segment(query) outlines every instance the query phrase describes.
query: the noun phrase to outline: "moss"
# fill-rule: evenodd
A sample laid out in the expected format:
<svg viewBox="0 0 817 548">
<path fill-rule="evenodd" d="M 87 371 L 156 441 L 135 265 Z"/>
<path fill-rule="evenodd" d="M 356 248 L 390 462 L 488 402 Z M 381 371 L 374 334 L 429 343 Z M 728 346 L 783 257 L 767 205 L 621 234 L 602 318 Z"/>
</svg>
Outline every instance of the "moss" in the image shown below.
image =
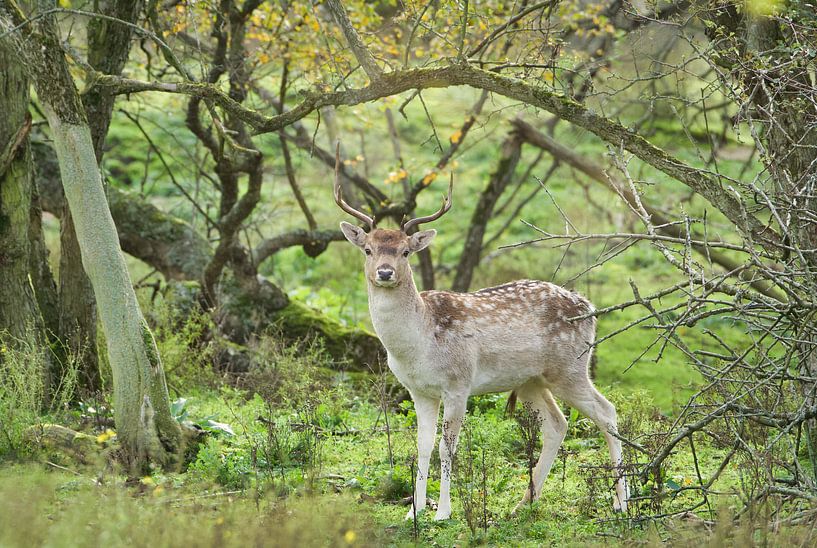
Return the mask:
<svg viewBox="0 0 817 548">
<path fill-rule="evenodd" d="M 161 363 L 155 341 L 149 327 L 144 319 L 142 319 L 142 324 L 141 328 L 142 332 L 142 337 L 145 349 L 151 368 L 155 370 L 161 367 Z"/>
<path fill-rule="evenodd" d="M 31 443 L 40 447 L 47 452 L 57 453 L 72 460 L 82 463 L 92 462 L 102 454 L 103 445 L 98 444 L 95 437 L 81 432 L 76 431 L 61 425 L 47 423 L 30 427 L 23 435 Z"/>
<path fill-rule="evenodd" d="M 219 288 L 222 304 L 221 328 L 224 334 L 239 343 L 249 340 L 253 335 L 270 326 L 275 326 L 286 340 L 293 341 L 316 338 L 321 341 L 326 351 L 338 365 L 342 364 L 344 368 L 359 371 L 368 371 L 385 362 L 385 352 L 376 336 L 370 332 L 359 328 L 352 328 L 301 302 L 291 299 L 282 307 L 283 301 L 276 295 L 259 295 L 244 291 L 233 276 L 228 275 L 222 280 Z M 166 303 L 185 315 L 190 315 L 199 302 L 201 287 L 198 282 L 176 282 L 169 283 L 165 296 Z"/>
<path fill-rule="evenodd" d="M 348 362 L 353 369 L 362 370 L 378 369 L 385 361 L 385 353 L 381 344 L 374 334 L 362 329 L 349 327 L 296 300 L 290 300 L 289 305 L 276 313 L 276 320 L 287 338 L 299 339 L 317 337 L 322 341 L 327 352 L 336 360 Z"/>
</svg>

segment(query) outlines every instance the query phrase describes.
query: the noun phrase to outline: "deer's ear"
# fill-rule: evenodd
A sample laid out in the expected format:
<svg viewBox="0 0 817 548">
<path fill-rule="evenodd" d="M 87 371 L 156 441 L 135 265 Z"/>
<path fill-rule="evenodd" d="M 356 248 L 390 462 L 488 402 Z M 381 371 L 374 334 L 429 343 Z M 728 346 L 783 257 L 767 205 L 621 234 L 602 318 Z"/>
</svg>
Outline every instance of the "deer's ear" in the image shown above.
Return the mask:
<svg viewBox="0 0 817 548">
<path fill-rule="evenodd" d="M 345 237 L 352 243 L 357 246 L 362 248 L 364 246 L 367 234 L 363 229 L 344 221 L 340 223 L 340 227 Z"/>
<path fill-rule="evenodd" d="M 418 232 L 410 236 L 409 241 L 409 247 L 412 252 L 417 252 L 428 247 L 436 235 L 436 230 L 431 229 Z"/>
</svg>

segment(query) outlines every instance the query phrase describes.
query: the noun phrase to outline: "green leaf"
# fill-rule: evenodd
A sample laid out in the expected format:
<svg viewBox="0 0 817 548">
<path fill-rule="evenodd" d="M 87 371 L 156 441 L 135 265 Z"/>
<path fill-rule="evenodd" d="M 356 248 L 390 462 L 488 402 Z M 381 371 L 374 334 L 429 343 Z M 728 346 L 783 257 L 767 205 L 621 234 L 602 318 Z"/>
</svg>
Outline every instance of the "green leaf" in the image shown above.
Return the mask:
<svg viewBox="0 0 817 548">
<path fill-rule="evenodd" d="M 184 398 L 180 398 L 171 403 L 171 414 L 178 422 L 182 422 L 187 419 L 187 412 L 185 408 L 188 401 L 188 399 Z"/>
<path fill-rule="evenodd" d="M 231 436 L 236 435 L 230 425 L 212 420 L 205 420 L 202 426 L 205 430 L 222 432 Z"/>
</svg>

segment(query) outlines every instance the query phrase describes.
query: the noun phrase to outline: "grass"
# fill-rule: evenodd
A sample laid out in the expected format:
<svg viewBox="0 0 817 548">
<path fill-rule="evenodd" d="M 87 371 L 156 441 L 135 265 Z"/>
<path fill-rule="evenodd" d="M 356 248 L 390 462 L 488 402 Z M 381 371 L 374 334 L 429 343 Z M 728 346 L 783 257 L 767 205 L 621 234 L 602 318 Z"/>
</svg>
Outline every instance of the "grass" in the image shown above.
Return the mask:
<svg viewBox="0 0 817 548">
<path fill-rule="evenodd" d="M 0 546 L 134 546 L 138 547 L 211 546 L 378 546 L 383 535 L 366 516 L 360 515 L 350 497 L 322 496 L 280 498 L 274 497 L 254 497 L 175 484 L 174 478 L 143 480 L 139 487 L 127 487 L 115 478 L 106 478 L 103 484 L 93 478 L 46 471 L 40 466 L 27 465 L 0 469 L 0 499 L 3 512 L 0 516 Z"/>
<path fill-rule="evenodd" d="M 407 508 L 397 503 L 412 492 L 411 469 L 415 453 L 416 421 L 410 402 L 390 403 L 388 437 L 377 387 L 328 372 L 326 358 L 317 346 L 295 351 L 270 338 L 261 344 L 253 370 L 234 387 L 226 384 L 178 382 L 186 400 L 183 416 L 199 424 L 216 424 L 184 473 L 156 473 L 130 482 L 105 464 L 79 465 L 53 450 L 33 447 L 0 468 L 0 546 L 62 546 L 70 538 L 72 545 L 198 546 L 295 545 L 347 546 L 433 544 L 444 546 L 474 544 L 527 546 L 596 544 L 612 535 L 623 542 L 650 543 L 663 539 L 708 538 L 708 529 L 678 532 L 669 521 L 614 521 L 606 444 L 590 421 L 571 411 L 568 435 L 544 487 L 541 499 L 512 517 L 510 512 L 528 485 L 525 451 L 517 422 L 504 416 L 505 394 L 472 397 L 461 441 L 453 487 L 454 519 L 440 523 L 432 521 L 433 512 L 421 514 L 416 527 L 403 519 Z M 644 339 L 627 348 L 615 339 L 600 348 L 599 387 L 617 406 L 623 435 L 648 444 L 649 434 L 666 429 L 673 404 L 683 400 L 664 381 L 648 376 L 657 366 L 646 360 L 623 374 L 612 358 L 641 350 Z M 675 490 L 711 476 L 726 450 L 702 439 L 697 442 L 697 468 L 689 448 L 681 445 L 666 463 L 662 477 L 631 483 L 632 494 L 649 496 L 644 503 L 632 503 L 633 517 L 680 510 L 698 501 L 694 493 Z M 734 512 L 743 474 L 740 463 L 732 462 L 724 473 L 724 482 L 696 514 L 712 520 L 718 512 Z M 486 508 L 487 530 L 469 523 L 463 502 L 470 498 Z M 188 328 L 168 331 L 162 344 L 184 344 L 183 333 L 196 333 L 195 317 Z M 433 455 L 429 496 L 438 497 L 439 459 Z M 74 428 L 87 428 L 76 410 L 60 419 Z M 469 465 L 485 484 L 463 475 Z M 749 523 L 746 534 L 754 535 L 765 526 Z M 652 505 L 658 492 L 663 493 L 659 508 Z M 636 456 L 626 451 L 628 463 Z"/>
<path fill-rule="evenodd" d="M 407 508 L 395 502 L 411 491 L 409 464 L 414 448 L 415 423 L 412 411 L 391 414 L 394 467 L 390 465 L 380 408 L 361 397 L 347 397 L 348 386 L 336 383 L 313 394 L 321 407 L 309 416 L 319 434 L 317 459 L 304 457 L 310 423 L 304 423 L 304 402 L 294 405 L 271 402 L 238 390 L 204 391 L 189 396 L 188 413 L 195 420 L 207 416 L 229 423 L 236 435 L 212 434 L 186 473 L 168 474 L 157 472 L 133 483 L 104 468 L 69 466 L 73 474 L 46 464 L 47 453 L 39 453 L 31 462 L 0 467 L 0 546 L 55 546 L 70 545 L 195 546 L 347 546 L 432 544 L 443 546 L 474 544 L 527 546 L 596 544 L 608 535 L 640 543 L 669 536 L 665 522 L 654 531 L 649 524 L 616 524 L 598 520 L 611 517 L 612 494 L 587 475 L 606 460 L 606 448 L 597 431 L 584 419 L 573 417 L 563 451 L 545 484 L 541 499 L 514 516 L 508 514 L 528 484 L 517 423 L 502 416 L 503 398 L 485 397 L 474 400 L 466 425 L 476 452 L 486 449 L 488 529 L 470 530 L 463 515 L 464 480 L 459 472 L 454 476 L 454 519 L 437 523 L 428 512 L 419 517 L 416 542 L 413 522 L 403 520 Z M 624 416 L 647 421 L 638 428 L 655 428 L 646 393 L 626 394 L 614 390 L 610 395 Z M 665 477 L 682 485 L 696 476 L 690 454 L 682 450 L 672 460 Z M 288 442 L 288 462 L 278 463 L 264 460 L 271 421 Z M 705 475 L 711 472 L 722 450 L 702 444 L 697 458 Z M 713 510 L 729 511 L 730 496 L 711 497 Z M 683 495 L 665 503 L 665 509 L 679 508 L 693 499 Z M 432 465 L 432 480 L 440 476 L 436 456 Z M 430 497 L 437 497 L 438 482 L 430 481 Z M 459 459 L 468 458 L 461 440 Z M 737 479 L 736 468 L 728 472 Z"/>
</svg>

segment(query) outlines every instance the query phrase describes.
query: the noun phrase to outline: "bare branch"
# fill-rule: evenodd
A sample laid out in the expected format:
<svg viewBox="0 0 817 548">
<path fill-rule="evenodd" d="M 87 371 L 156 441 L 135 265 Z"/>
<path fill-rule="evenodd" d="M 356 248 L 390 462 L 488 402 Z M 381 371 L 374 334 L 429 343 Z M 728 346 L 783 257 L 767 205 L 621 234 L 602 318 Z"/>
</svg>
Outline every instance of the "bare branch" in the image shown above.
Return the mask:
<svg viewBox="0 0 817 548">
<path fill-rule="evenodd" d="M 254 249 L 253 254 L 256 263 L 259 264 L 274 254 L 289 247 L 298 246 L 303 246 L 305 252 L 311 257 L 315 257 L 325 250 L 330 242 L 341 241 L 345 239 L 340 230 L 294 230 L 289 232 L 267 239 L 262 242 Z"/>
<path fill-rule="evenodd" d="M 373 230 L 375 226 L 375 219 L 357 210 L 346 203 L 343 199 L 341 194 L 340 177 L 340 142 L 338 141 L 336 148 L 334 180 L 334 198 L 336 203 L 342 210 L 363 222 L 368 226 L 368 230 Z"/>
<path fill-rule="evenodd" d="M 692 248 L 728 271 L 738 271 L 741 279 L 748 281 L 754 289 L 767 296 L 783 302 L 787 298 L 770 285 L 767 281 L 758 279 L 759 271 L 752 269 L 737 270 L 739 264 L 733 259 L 724 254 L 712 251 L 712 247 L 726 247 L 733 250 L 738 250 L 751 255 L 754 251 L 742 246 L 727 246 L 719 240 L 709 240 L 698 234 L 689 234 L 657 209 L 640 199 L 638 204 L 643 207 L 658 231 L 671 237 L 667 240 L 676 243 L 685 243 L 689 240 Z M 512 122 L 522 138 L 528 143 L 548 151 L 557 159 L 564 162 L 608 187 L 633 208 L 637 201 L 633 192 L 620 182 L 611 177 L 601 166 L 591 163 L 588 159 L 565 147 L 518 117 Z"/>
<path fill-rule="evenodd" d="M 402 230 L 407 233 L 413 228 L 421 224 L 430 222 L 438 219 L 444 215 L 448 211 L 449 211 L 452 205 L 453 177 L 453 172 L 451 172 L 447 195 L 443 197 L 442 206 L 438 211 L 430 215 L 421 217 L 417 217 L 408 221 L 401 226 Z"/>
</svg>

